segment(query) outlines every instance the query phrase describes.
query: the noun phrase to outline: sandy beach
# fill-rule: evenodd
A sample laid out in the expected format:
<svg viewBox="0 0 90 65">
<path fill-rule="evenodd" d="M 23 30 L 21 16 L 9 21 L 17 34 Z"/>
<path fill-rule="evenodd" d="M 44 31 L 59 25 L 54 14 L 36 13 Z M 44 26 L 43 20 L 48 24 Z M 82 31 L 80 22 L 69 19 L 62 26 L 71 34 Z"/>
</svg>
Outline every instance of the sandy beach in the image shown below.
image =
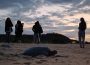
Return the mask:
<svg viewBox="0 0 90 65">
<path fill-rule="evenodd" d="M 33 44 L 23 43 L 25 44 L 21 43 L 23 44 L 17 43 L 12 43 L 10 44 L 11 48 L 6 48 L 1 46 L 3 43 L 0 44 L 0 65 L 90 65 L 90 44 L 86 44 L 86 47 L 84 48 L 80 48 L 78 44 L 37 44 L 39 45 L 35 44 Z M 33 58 L 29 56 L 24 56 L 19 54 L 25 51 L 24 50 L 31 47 L 35 47 L 36 46 L 44 46 L 48 47 L 52 50 L 57 50 L 58 52 L 59 53 L 55 56 L 48 57 L 42 56 L 38 56 L 34 58 Z"/>
</svg>

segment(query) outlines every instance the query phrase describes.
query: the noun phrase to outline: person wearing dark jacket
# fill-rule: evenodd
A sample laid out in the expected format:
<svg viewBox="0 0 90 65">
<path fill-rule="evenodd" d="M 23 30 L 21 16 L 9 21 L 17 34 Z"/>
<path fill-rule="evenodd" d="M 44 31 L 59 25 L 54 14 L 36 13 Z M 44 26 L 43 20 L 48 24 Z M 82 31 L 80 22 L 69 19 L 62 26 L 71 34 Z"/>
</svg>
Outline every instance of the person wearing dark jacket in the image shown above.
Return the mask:
<svg viewBox="0 0 90 65">
<path fill-rule="evenodd" d="M 39 22 L 38 20 L 36 23 L 35 21 L 35 24 L 32 29 L 32 30 L 34 33 L 34 42 L 36 43 L 40 43 L 41 32 L 42 34 L 43 32 L 42 28 Z"/>
<path fill-rule="evenodd" d="M 15 35 L 16 41 L 21 42 L 21 39 L 23 31 L 23 27 L 24 23 L 23 25 L 20 20 L 18 20 L 16 25 L 15 26 Z"/>
<path fill-rule="evenodd" d="M 85 18 L 80 18 L 81 23 L 80 21 L 79 25 L 79 29 L 78 27 L 79 31 L 79 35 L 78 33 L 79 39 L 80 48 L 84 48 L 85 46 L 85 31 L 87 27 L 86 23 L 84 19 Z"/>
<path fill-rule="evenodd" d="M 13 30 L 12 28 L 13 26 L 12 22 L 10 18 L 7 18 L 5 22 L 5 27 L 6 37 L 7 39 L 6 40 L 9 44 L 10 40 L 10 35 Z"/>
<path fill-rule="evenodd" d="M 51 50 L 47 47 L 31 47 L 33 48 L 29 48 L 25 50 L 22 54 L 28 56 L 37 57 L 35 56 L 43 55 L 48 57 L 49 56 L 53 56 L 57 54 L 57 51 L 55 50 Z"/>
</svg>

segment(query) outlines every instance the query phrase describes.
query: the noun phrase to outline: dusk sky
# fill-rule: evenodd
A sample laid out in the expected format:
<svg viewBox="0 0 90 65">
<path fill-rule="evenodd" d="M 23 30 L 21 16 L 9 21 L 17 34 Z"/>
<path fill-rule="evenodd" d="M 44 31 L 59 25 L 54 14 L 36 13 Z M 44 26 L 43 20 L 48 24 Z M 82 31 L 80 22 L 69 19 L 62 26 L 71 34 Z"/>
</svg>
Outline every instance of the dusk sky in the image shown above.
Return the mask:
<svg viewBox="0 0 90 65">
<path fill-rule="evenodd" d="M 33 34 L 32 29 L 32 27 L 37 20 L 41 22 L 40 23 L 44 31 L 44 33 L 51 33 L 53 32 L 62 34 L 70 38 L 74 39 L 78 39 L 78 25 L 80 21 L 80 18 L 83 17 L 84 17 L 85 20 L 87 24 L 86 37 L 86 41 L 90 41 L 90 0 L 0 0 L 0 34 L 5 34 L 4 28 L 5 26 L 5 19 L 8 17 L 10 17 L 14 26 L 13 29 L 13 33 L 11 34 L 14 34 L 14 28 L 17 21 L 17 20 L 21 20 L 24 24 L 24 30 L 23 34 Z"/>
</svg>

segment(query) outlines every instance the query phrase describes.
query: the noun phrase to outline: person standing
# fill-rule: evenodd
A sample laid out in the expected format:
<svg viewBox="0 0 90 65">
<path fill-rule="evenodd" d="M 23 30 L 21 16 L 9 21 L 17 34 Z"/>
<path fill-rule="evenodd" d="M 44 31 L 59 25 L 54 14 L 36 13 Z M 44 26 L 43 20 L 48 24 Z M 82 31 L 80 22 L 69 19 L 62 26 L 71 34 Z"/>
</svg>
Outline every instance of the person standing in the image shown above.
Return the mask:
<svg viewBox="0 0 90 65">
<path fill-rule="evenodd" d="M 85 31 L 87 27 L 86 23 L 84 19 L 85 18 L 80 18 L 81 23 L 80 21 L 79 25 L 79 29 L 78 27 L 79 31 L 78 36 L 79 36 L 79 40 L 80 48 L 84 48 L 85 46 Z"/>
<path fill-rule="evenodd" d="M 41 26 L 38 20 L 36 23 L 35 21 L 35 24 L 32 28 L 33 33 L 34 31 L 34 42 L 36 43 L 40 43 L 41 33 L 43 33 L 42 27 Z"/>
<path fill-rule="evenodd" d="M 22 35 L 23 31 L 23 26 L 24 24 L 20 22 L 22 21 L 18 20 L 16 25 L 15 26 L 15 40 L 19 42 L 21 42 Z"/>
<path fill-rule="evenodd" d="M 6 37 L 7 39 L 6 40 L 9 44 L 10 40 L 10 35 L 13 30 L 12 28 L 13 26 L 12 22 L 10 18 L 7 18 L 5 22 L 5 27 Z"/>
</svg>

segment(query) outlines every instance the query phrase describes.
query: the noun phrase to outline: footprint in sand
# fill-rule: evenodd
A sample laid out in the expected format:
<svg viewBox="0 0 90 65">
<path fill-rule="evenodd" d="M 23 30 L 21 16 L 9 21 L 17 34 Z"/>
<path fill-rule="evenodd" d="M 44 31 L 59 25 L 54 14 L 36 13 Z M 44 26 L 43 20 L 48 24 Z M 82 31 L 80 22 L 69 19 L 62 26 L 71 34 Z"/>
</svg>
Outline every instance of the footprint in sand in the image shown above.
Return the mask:
<svg viewBox="0 0 90 65">
<path fill-rule="evenodd" d="M 40 64 L 47 61 L 48 60 L 39 60 L 41 61 L 36 61 L 37 64 Z"/>
<path fill-rule="evenodd" d="M 24 65 L 30 65 L 32 63 L 28 62 L 25 62 Z"/>
<path fill-rule="evenodd" d="M 20 65 L 20 63 L 16 62 L 17 63 L 12 63 L 16 65 Z"/>
</svg>

